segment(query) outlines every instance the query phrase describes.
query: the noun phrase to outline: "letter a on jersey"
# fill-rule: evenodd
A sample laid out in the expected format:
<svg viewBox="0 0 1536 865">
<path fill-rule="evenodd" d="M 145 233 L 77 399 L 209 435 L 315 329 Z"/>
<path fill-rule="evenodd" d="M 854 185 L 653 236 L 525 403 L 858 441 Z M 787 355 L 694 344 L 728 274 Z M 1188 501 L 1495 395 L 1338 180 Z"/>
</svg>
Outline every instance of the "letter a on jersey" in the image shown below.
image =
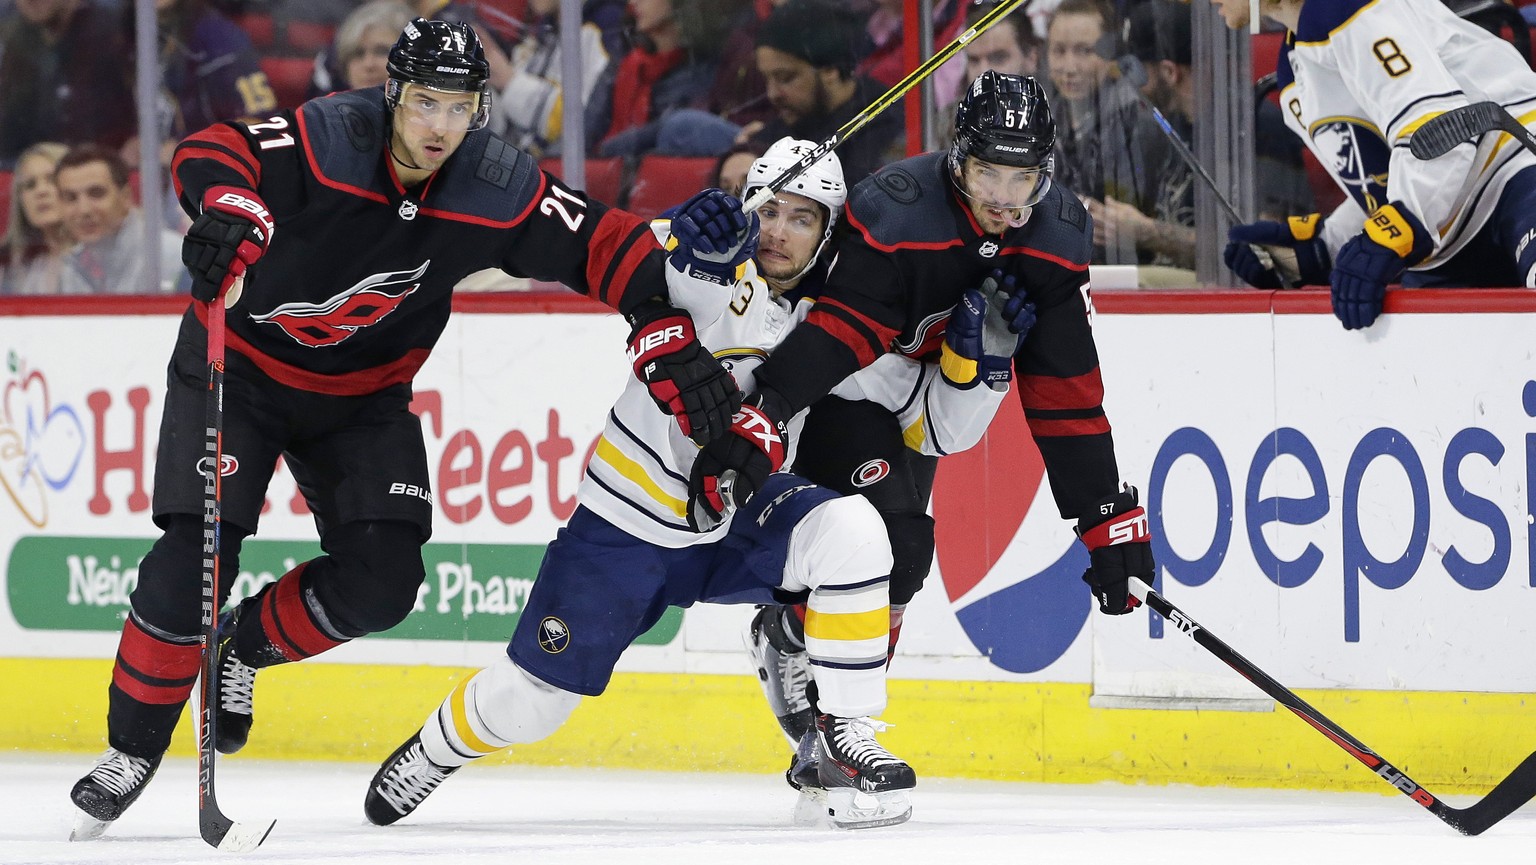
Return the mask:
<svg viewBox="0 0 1536 865">
<path fill-rule="evenodd" d="M 414 270 L 370 275 L 343 291 L 319 303 L 297 302 L 283 304 L 267 313 L 252 316 L 253 321 L 277 325 L 298 343 L 310 347 L 332 346 L 345 341 L 361 329 L 377 323 L 396 309 L 404 299 L 420 287 L 420 279 L 430 264 L 429 260 Z"/>
</svg>

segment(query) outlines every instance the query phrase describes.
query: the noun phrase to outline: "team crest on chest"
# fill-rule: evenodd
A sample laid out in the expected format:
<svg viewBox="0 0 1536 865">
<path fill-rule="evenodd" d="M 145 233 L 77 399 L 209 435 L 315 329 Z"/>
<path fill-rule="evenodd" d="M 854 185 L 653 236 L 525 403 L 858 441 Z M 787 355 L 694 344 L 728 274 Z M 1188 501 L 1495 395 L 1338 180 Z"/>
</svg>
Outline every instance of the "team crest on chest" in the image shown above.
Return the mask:
<svg viewBox="0 0 1536 865">
<path fill-rule="evenodd" d="M 419 210 L 419 205 L 413 201 L 409 200 L 405 200 L 401 202 L 398 212 L 399 217 L 403 220 L 407 221 L 411 221 L 415 219 Z"/>
<path fill-rule="evenodd" d="M 374 325 L 394 311 L 405 299 L 421 287 L 421 280 L 430 264 L 429 259 L 414 270 L 374 274 L 361 280 L 351 287 L 319 303 L 295 302 L 283 304 L 264 314 L 252 314 L 251 321 L 276 325 L 301 345 L 314 348 L 339 344 L 363 329 Z"/>
</svg>

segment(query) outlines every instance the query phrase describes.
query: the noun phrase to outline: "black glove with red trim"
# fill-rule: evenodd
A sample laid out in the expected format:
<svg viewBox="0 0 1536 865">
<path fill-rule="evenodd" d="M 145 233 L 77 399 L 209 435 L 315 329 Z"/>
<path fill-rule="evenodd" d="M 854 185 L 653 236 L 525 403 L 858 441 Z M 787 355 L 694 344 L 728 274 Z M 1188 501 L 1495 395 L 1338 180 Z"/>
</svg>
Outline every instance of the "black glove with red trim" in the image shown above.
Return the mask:
<svg viewBox="0 0 1536 865">
<path fill-rule="evenodd" d="M 1134 487 L 1126 486 L 1124 490 L 1092 505 L 1080 516 L 1076 530 L 1090 554 L 1090 566 L 1083 576 L 1104 614 L 1115 615 L 1130 613 L 1141 602 L 1128 592 L 1128 578 L 1136 577 L 1151 585 L 1155 574 L 1147 516 L 1144 508 L 1138 506 L 1138 494 Z"/>
<path fill-rule="evenodd" d="M 701 446 L 724 434 L 731 425 L 731 417 L 741 405 L 742 397 L 735 381 L 715 357 L 698 342 L 690 315 L 657 298 L 642 304 L 628 315 L 632 328 L 628 342 L 628 352 L 636 377 L 647 386 L 658 407 L 676 418 L 683 433 Z"/>
<path fill-rule="evenodd" d="M 207 304 L 224 295 L 239 276 L 266 252 L 274 232 L 274 222 L 265 204 L 254 191 L 232 186 L 214 186 L 204 193 L 201 213 L 187 232 L 183 243 L 182 258 L 192 277 L 191 296 Z"/>
<path fill-rule="evenodd" d="M 727 433 L 704 446 L 694 464 L 690 478 L 687 518 L 694 531 L 705 532 L 717 526 L 736 508 L 745 504 L 785 462 L 788 430 L 783 422 L 774 420 L 761 405 L 746 404 L 734 415 Z"/>
</svg>

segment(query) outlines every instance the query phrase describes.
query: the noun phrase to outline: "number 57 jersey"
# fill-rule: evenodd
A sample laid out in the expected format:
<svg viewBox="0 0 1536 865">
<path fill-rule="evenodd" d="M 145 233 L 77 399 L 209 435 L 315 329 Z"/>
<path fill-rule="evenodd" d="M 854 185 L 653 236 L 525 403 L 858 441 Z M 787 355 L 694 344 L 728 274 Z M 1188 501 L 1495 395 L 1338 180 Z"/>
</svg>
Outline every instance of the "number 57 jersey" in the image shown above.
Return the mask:
<svg viewBox="0 0 1536 865">
<path fill-rule="evenodd" d="M 387 155 L 389 115 L 381 87 L 332 95 L 264 119 L 219 123 L 184 139 L 176 150 L 172 170 L 181 206 L 195 218 L 206 189 L 228 185 L 256 192 L 276 222 L 268 252 L 247 272 L 243 296 L 228 318 L 228 345 L 276 381 L 301 389 L 339 395 L 367 394 L 412 379 L 446 326 L 453 287 L 468 274 L 494 266 L 514 275 L 561 283 L 622 312 L 665 290 L 663 256 L 646 221 L 587 198 L 539 170 L 533 159 L 485 130 L 468 133 L 455 154 L 418 188 L 403 188 Z M 194 304 L 183 321 L 181 341 L 202 343 L 201 304 Z"/>
</svg>

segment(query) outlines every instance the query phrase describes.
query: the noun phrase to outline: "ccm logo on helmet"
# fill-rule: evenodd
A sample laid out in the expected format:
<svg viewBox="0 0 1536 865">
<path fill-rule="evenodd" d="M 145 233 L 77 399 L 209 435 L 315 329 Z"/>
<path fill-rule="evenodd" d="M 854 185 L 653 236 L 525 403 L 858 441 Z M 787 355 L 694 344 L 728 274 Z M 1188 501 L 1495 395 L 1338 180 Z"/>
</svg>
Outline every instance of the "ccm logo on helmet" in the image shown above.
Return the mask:
<svg viewBox="0 0 1536 865">
<path fill-rule="evenodd" d="M 248 198 L 233 192 L 227 192 L 222 194 L 216 199 L 216 203 L 232 206 L 249 213 L 256 217 L 270 233 L 273 228 L 273 223 L 269 213 L 264 207 Z"/>
<path fill-rule="evenodd" d="M 878 482 L 888 476 L 890 472 L 890 465 L 886 460 L 877 458 L 863 463 L 854 470 L 851 477 L 851 481 L 854 486 L 860 488 L 868 486 Z"/>
<path fill-rule="evenodd" d="M 628 359 L 632 362 L 642 355 L 675 339 L 686 339 L 683 325 L 673 325 L 646 335 L 627 351 Z"/>
</svg>

